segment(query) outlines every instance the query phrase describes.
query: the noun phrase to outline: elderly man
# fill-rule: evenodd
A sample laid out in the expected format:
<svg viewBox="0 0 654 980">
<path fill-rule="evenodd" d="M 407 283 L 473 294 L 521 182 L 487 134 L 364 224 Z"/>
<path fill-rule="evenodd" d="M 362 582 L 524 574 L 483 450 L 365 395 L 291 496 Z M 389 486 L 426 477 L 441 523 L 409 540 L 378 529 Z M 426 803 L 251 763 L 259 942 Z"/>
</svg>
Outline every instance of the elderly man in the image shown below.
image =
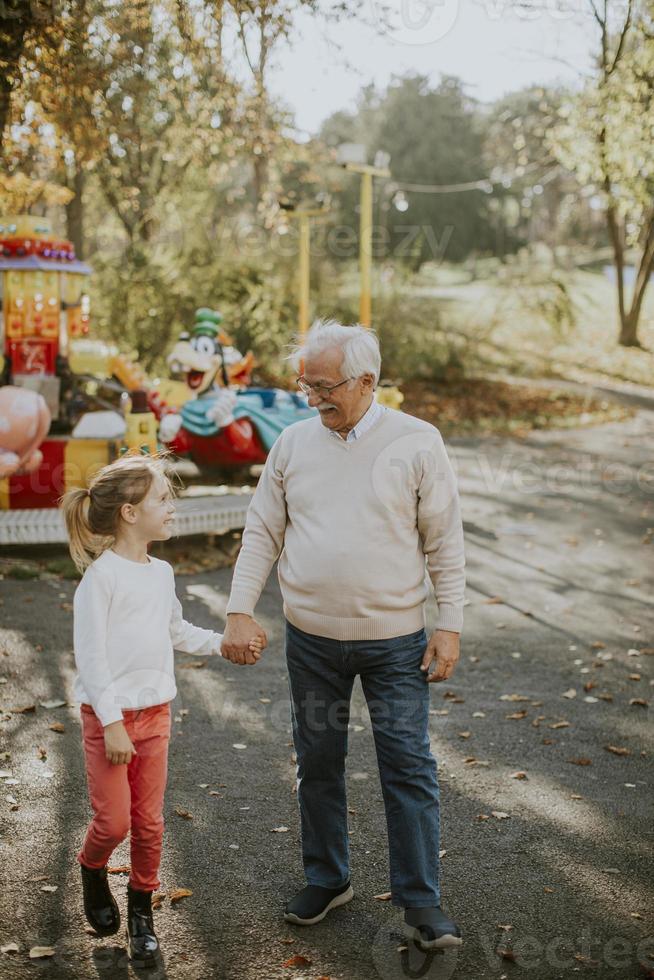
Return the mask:
<svg viewBox="0 0 654 980">
<path fill-rule="evenodd" d="M 380 349 L 373 331 L 318 320 L 292 356 L 305 370 L 297 382 L 319 414 L 284 429 L 270 453 L 248 511 L 241 550 L 234 570 L 222 653 L 235 663 L 252 663 L 247 642 L 260 628 L 253 617 L 256 604 L 276 559 L 283 601 L 304 866 L 307 884 L 286 906 L 286 921 L 311 926 L 354 897 L 350 881 L 345 772 L 350 701 L 355 677 L 359 675 L 371 718 L 387 821 L 392 901 L 404 911 L 404 931 L 424 948 L 460 945 L 462 932 L 441 908 L 439 881 L 439 784 L 429 738 L 429 683 L 449 679 L 459 658 L 465 575 L 464 545 L 456 479 L 438 430 L 426 422 L 382 406 L 373 399 L 380 372 Z M 424 609 L 432 582 L 439 609 L 435 631 L 427 638 Z"/>
</svg>

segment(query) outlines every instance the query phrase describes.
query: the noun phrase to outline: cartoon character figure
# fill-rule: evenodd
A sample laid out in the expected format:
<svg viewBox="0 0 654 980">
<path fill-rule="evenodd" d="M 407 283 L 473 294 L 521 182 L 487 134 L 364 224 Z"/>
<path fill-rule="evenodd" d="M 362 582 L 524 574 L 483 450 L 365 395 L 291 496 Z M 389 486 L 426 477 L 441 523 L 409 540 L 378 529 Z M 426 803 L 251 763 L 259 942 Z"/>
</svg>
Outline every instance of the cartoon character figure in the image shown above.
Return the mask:
<svg viewBox="0 0 654 980">
<path fill-rule="evenodd" d="M 38 448 L 45 438 L 50 428 L 51 414 L 42 395 L 29 389 L 11 386 L 0 387 L 0 478 L 33 472 L 39 468 L 43 460 L 43 455 Z"/>
<path fill-rule="evenodd" d="M 197 396 L 204 395 L 211 390 L 215 393 L 220 386 L 227 387 L 231 384 L 247 385 L 254 360 L 251 350 L 244 357 L 232 344 L 231 338 L 220 328 L 223 318 L 221 312 L 207 308 L 201 308 L 196 311 L 194 324 L 190 335 L 186 333 L 182 334 L 166 361 L 174 374 L 183 374 L 190 389 Z"/>
<path fill-rule="evenodd" d="M 250 373 L 254 360 L 251 350 L 244 358 L 231 344 L 231 339 L 219 329 L 223 318 L 218 311 L 202 308 L 197 311 L 191 334 L 181 336 L 168 358 L 168 363 L 173 373 L 184 376 L 189 389 L 189 400 L 182 405 L 179 413 L 162 414 L 158 437 L 178 456 L 190 458 L 205 473 L 240 470 L 264 461 L 279 432 L 288 425 L 312 413 L 303 396 L 276 389 L 253 388 L 249 386 Z"/>
</svg>

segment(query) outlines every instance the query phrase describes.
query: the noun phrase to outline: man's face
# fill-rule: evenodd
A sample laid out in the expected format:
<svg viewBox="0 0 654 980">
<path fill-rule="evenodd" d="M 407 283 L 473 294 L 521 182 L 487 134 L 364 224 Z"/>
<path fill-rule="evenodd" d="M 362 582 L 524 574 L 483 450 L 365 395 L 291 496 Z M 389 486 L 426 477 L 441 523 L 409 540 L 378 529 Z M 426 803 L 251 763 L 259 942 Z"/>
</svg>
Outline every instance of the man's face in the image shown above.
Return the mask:
<svg viewBox="0 0 654 980">
<path fill-rule="evenodd" d="M 352 428 L 365 412 L 371 401 L 374 388 L 374 378 L 372 374 L 367 374 L 342 384 L 327 396 L 313 391 L 308 396 L 309 406 L 318 409 L 322 423 L 331 430 L 338 431 Z M 303 376 L 309 384 L 319 384 L 330 387 L 344 380 L 345 376 L 342 369 L 343 351 L 335 346 L 305 359 Z"/>
</svg>

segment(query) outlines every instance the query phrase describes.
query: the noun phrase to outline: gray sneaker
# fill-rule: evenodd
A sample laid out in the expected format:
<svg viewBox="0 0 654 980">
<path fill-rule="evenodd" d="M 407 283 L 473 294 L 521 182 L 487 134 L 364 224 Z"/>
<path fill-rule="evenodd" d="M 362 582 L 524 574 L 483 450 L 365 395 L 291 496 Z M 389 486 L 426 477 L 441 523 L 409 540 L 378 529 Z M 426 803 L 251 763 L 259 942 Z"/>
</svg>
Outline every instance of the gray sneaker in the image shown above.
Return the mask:
<svg viewBox="0 0 654 980">
<path fill-rule="evenodd" d="M 349 881 L 338 889 L 331 889 L 314 885 L 308 885 L 286 904 L 284 916 L 285 921 L 295 924 L 308 926 L 316 924 L 324 918 L 330 910 L 347 903 L 355 896 Z"/>
<path fill-rule="evenodd" d="M 448 917 L 441 906 L 426 908 L 405 908 L 403 927 L 404 934 L 415 941 L 423 949 L 447 948 L 462 945 L 462 933 L 454 921 Z"/>
</svg>

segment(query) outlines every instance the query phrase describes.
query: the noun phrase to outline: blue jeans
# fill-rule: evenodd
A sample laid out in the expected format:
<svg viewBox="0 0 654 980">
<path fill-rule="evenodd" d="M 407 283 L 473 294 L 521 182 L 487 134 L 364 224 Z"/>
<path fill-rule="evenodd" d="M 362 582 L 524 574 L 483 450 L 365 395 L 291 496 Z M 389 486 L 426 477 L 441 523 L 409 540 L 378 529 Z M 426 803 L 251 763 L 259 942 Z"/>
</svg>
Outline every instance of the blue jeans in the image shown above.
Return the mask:
<svg viewBox="0 0 654 980">
<path fill-rule="evenodd" d="M 425 630 L 384 640 L 339 641 L 306 633 L 286 621 L 286 654 L 289 677 L 294 745 L 297 757 L 298 797 L 301 821 L 303 865 L 308 883 L 336 889 L 350 878 L 345 775 L 351 697 L 355 676 L 359 674 L 371 718 L 387 822 L 392 903 L 402 907 L 432 907 L 440 904 L 439 873 L 439 832 L 440 802 L 436 759 L 431 755 L 428 728 L 430 696 L 425 674 L 419 669 L 427 641 Z"/>
</svg>

